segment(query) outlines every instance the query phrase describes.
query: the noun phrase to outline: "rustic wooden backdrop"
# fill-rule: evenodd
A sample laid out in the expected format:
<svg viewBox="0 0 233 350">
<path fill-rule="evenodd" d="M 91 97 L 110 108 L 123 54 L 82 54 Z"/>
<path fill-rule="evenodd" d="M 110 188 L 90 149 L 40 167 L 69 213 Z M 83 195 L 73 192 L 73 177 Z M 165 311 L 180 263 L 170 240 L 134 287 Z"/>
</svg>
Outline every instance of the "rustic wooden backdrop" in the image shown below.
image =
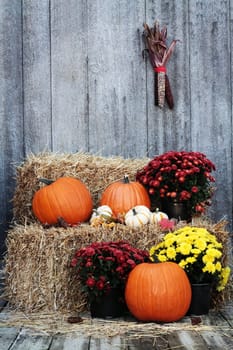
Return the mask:
<svg viewBox="0 0 233 350">
<path fill-rule="evenodd" d="M 211 214 L 216 220 L 226 217 L 231 224 L 232 216 L 232 114 L 233 0 L 43 0 L 0 0 L 0 144 L 1 148 L 0 189 L 1 204 L 0 209 L 1 241 L 3 242 L 11 216 L 11 201 L 15 183 L 15 168 L 30 152 L 37 153 L 42 151 L 65 152 L 88 151 L 106 156 L 119 155 L 126 157 L 151 157 L 169 150 L 191 150 L 204 152 L 217 165 L 216 178 L 217 190 Z M 175 100 L 175 108 L 171 111 L 166 107 L 161 110 L 153 104 L 153 73 L 150 63 L 142 58 L 144 43 L 142 39 L 143 22 L 153 25 L 155 20 L 168 27 L 168 45 L 174 38 L 180 40 L 168 65 L 168 73 Z"/>
</svg>

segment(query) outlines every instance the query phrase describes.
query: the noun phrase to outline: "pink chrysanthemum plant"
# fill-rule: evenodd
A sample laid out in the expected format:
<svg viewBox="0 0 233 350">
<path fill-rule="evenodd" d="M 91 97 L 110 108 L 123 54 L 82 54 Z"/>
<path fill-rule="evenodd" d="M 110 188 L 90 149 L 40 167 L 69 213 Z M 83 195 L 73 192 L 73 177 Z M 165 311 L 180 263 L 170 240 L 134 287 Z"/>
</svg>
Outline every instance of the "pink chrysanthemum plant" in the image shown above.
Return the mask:
<svg viewBox="0 0 233 350">
<path fill-rule="evenodd" d="M 171 232 L 167 233 L 161 242 L 156 245 L 151 247 L 150 252 L 150 259 L 153 261 L 161 261 L 159 262 L 171 261 L 175 262 L 186 271 L 187 274 L 191 283 L 210 283 L 214 289 L 220 292 L 226 287 L 230 274 L 230 267 L 226 266 L 222 243 L 218 241 L 215 235 L 207 231 L 207 229 L 199 227 L 186 226 Z"/>
<path fill-rule="evenodd" d="M 136 179 L 145 186 L 148 192 L 156 201 L 160 202 L 166 200 L 176 201 L 185 203 L 188 211 L 193 214 L 205 212 L 206 207 L 211 204 L 211 199 L 215 189 L 213 186 L 215 179 L 210 173 L 215 170 L 215 165 L 207 158 L 205 154 L 198 152 L 174 151 L 170 151 L 155 157 L 142 169 L 137 172 Z"/>
<path fill-rule="evenodd" d="M 126 280 L 130 271 L 138 264 L 149 260 L 149 255 L 148 251 L 138 249 L 132 246 L 127 241 L 119 240 L 121 241 L 100 242 L 96 242 L 77 250 L 71 262 L 71 266 L 75 268 L 77 272 L 77 277 L 81 283 L 83 291 L 88 293 L 89 299 L 91 301 L 103 295 L 108 294 L 111 289 L 118 287 L 124 290 Z"/>
</svg>

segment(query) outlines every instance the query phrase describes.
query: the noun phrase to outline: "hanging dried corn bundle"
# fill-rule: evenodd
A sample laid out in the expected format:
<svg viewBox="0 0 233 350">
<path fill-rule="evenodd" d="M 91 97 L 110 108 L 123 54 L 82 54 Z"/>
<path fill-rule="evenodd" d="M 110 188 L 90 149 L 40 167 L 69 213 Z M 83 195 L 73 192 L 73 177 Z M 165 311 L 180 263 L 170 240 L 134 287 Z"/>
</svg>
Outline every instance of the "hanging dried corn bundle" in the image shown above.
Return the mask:
<svg viewBox="0 0 233 350">
<path fill-rule="evenodd" d="M 150 28 L 145 22 L 144 26 L 144 36 L 146 44 L 146 49 L 143 51 L 147 51 L 149 55 L 150 61 L 154 70 L 154 74 L 155 84 L 154 89 L 155 101 L 155 105 L 156 105 L 162 108 L 166 100 L 170 109 L 172 109 L 174 105 L 173 97 L 168 77 L 166 73 L 166 64 L 170 57 L 175 47 L 177 40 L 173 40 L 169 48 L 166 47 L 167 30 L 165 26 L 160 30 L 158 22 L 155 22 L 154 27 Z"/>
</svg>

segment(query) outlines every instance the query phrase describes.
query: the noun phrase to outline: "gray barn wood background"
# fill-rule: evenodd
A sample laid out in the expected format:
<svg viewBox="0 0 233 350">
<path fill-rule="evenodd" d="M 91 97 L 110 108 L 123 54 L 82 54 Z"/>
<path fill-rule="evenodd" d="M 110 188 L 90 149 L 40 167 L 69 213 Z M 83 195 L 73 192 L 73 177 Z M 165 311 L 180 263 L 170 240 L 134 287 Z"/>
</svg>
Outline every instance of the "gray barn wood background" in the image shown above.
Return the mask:
<svg viewBox="0 0 233 350">
<path fill-rule="evenodd" d="M 169 150 L 191 150 L 204 152 L 216 165 L 217 190 L 211 212 L 212 217 L 217 220 L 225 217 L 232 223 L 232 114 L 233 0 L 39 0 L 0 0 L 0 135 L 1 155 L 0 178 L 0 216 L 1 242 L 3 243 L 11 216 L 11 201 L 15 184 L 15 167 L 22 162 L 29 153 L 36 153 L 44 151 L 67 152 L 85 151 L 106 156 L 119 155 L 126 157 L 151 157 Z M 153 73 L 150 63 L 142 58 L 143 43 L 142 36 L 144 21 L 152 26 L 155 20 L 159 21 L 161 27 L 166 24 L 168 31 L 168 45 L 174 38 L 180 40 L 167 67 L 175 101 L 175 110 L 155 108 L 153 101 Z"/>
</svg>

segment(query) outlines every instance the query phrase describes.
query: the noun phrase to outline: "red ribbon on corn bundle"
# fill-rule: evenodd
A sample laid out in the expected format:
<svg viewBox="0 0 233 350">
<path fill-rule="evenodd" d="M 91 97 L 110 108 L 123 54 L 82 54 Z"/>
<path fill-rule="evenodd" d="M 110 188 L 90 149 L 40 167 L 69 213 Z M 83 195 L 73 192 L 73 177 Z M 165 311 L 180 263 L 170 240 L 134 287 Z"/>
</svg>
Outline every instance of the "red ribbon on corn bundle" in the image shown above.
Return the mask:
<svg viewBox="0 0 233 350">
<path fill-rule="evenodd" d="M 166 67 L 165 66 L 162 66 L 158 67 L 154 67 L 154 71 L 158 73 L 162 72 L 166 73 Z"/>
</svg>

